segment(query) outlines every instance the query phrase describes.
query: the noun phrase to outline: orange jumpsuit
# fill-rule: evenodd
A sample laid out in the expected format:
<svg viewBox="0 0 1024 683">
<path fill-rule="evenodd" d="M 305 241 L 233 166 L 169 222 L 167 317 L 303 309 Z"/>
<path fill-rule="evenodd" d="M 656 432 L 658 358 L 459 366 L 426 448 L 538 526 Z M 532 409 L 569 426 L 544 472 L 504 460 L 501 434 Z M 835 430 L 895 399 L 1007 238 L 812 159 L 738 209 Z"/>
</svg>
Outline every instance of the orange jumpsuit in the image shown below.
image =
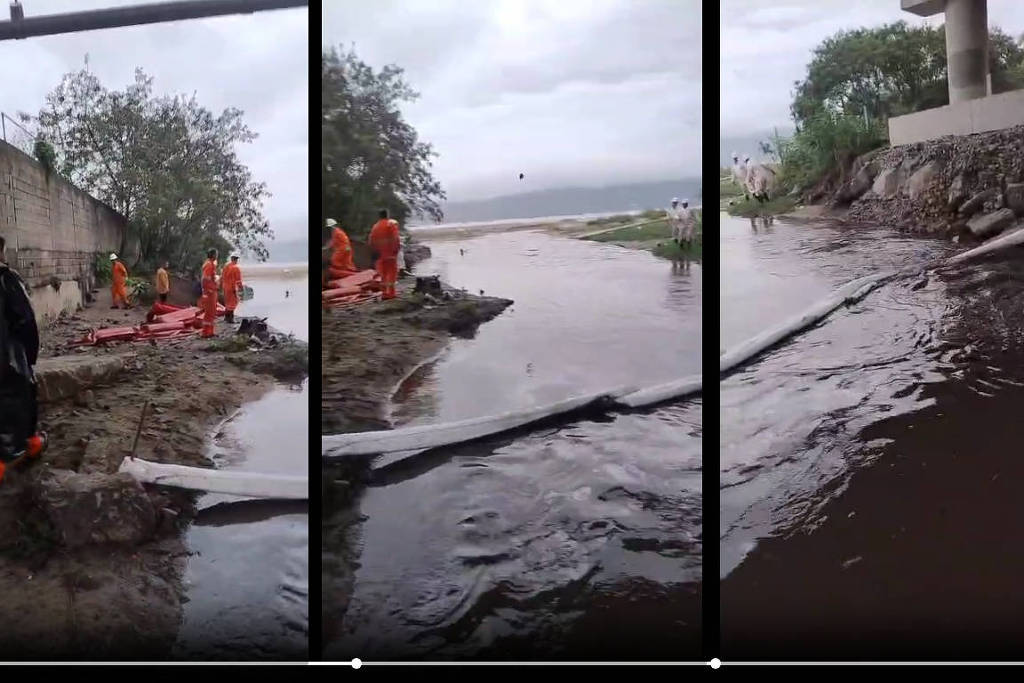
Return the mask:
<svg viewBox="0 0 1024 683">
<path fill-rule="evenodd" d="M 112 280 L 111 293 L 113 306 L 123 305 L 124 307 L 128 307 L 127 296 L 127 289 L 126 285 L 128 274 L 125 266 L 119 261 L 115 261 L 112 270 Z"/>
<path fill-rule="evenodd" d="M 201 337 L 214 337 L 214 323 L 216 316 L 217 302 L 217 288 L 216 273 L 217 261 L 213 259 L 207 259 L 204 263 L 202 269 L 202 281 L 203 296 L 202 300 L 203 318 Z"/>
<path fill-rule="evenodd" d="M 357 270 L 354 263 L 351 243 L 346 233 L 339 227 L 333 227 L 331 240 L 332 254 L 328 273 L 330 279 L 340 279 L 355 274 Z"/>
<path fill-rule="evenodd" d="M 227 263 L 224 268 L 221 275 L 221 280 L 222 290 L 224 294 L 225 308 L 227 312 L 232 312 L 237 308 L 239 300 L 239 292 L 242 287 L 242 278 L 239 266 L 234 263 Z"/>
<path fill-rule="evenodd" d="M 373 251 L 378 254 L 376 269 L 381 277 L 383 288 L 382 300 L 395 298 L 398 272 L 398 264 L 397 259 L 400 248 L 400 236 L 398 223 L 390 219 L 380 219 L 374 224 L 369 236 L 369 243 Z"/>
</svg>

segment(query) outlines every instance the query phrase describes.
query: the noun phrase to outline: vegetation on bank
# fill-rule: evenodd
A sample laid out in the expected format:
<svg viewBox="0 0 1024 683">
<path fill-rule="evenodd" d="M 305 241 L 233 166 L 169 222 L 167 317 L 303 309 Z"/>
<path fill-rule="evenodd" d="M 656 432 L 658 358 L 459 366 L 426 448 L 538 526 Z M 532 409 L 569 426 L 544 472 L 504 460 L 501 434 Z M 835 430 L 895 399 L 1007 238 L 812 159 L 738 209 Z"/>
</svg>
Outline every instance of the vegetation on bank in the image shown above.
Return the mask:
<svg viewBox="0 0 1024 683">
<path fill-rule="evenodd" d="M 635 227 L 625 225 L 620 229 L 584 238 L 594 241 L 618 244 L 652 251 L 657 256 L 670 259 L 692 258 L 701 256 L 702 250 L 702 211 L 697 211 L 693 244 L 688 247 L 681 246 L 672 241 L 671 229 L 666 219 Z M 640 223 L 639 216 L 629 216 L 629 223 Z M 664 216 L 664 211 L 651 211 L 644 214 Z"/>
<path fill-rule="evenodd" d="M 726 205 L 725 210 L 731 215 L 745 217 L 773 216 L 788 213 L 798 206 L 797 198 L 790 194 L 771 198 L 768 202 L 762 203 L 752 198 L 748 199 L 741 197 Z"/>
<path fill-rule="evenodd" d="M 793 193 L 807 201 L 816 201 L 836 189 L 845 180 L 857 157 L 888 144 L 887 123 L 888 118 L 948 104 L 947 70 L 944 27 L 910 26 L 903 21 L 872 28 L 841 31 L 823 41 L 815 50 L 804 80 L 797 82 L 790 112 L 797 127 L 792 137 L 777 136 L 761 144 L 761 152 L 776 164 L 778 200 L 758 208 L 758 213 L 775 213 L 788 210 L 785 196 Z M 1024 87 L 1024 39 L 1014 39 L 995 27 L 991 29 L 989 57 L 993 94 Z M 732 181 L 729 169 L 724 169 L 720 184 L 723 199 L 744 194 Z M 743 201 L 723 203 L 728 211 L 737 215 L 755 215 L 753 206 Z"/>
</svg>

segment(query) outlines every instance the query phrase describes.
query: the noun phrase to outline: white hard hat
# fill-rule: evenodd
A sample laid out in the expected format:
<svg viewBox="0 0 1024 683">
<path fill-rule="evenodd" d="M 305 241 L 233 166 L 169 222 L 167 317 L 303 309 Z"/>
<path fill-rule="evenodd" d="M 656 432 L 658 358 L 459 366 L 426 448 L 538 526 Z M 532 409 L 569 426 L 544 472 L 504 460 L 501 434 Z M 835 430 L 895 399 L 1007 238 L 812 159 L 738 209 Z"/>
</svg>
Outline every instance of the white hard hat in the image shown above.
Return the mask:
<svg viewBox="0 0 1024 683">
<path fill-rule="evenodd" d="M 689 201 L 688 198 L 684 198 L 681 203 L 688 204 Z"/>
<path fill-rule="evenodd" d="M 338 225 L 336 221 L 332 218 L 328 218 L 326 221 L 326 227 L 335 227 Z"/>
<path fill-rule="evenodd" d="M 116 253 L 111 253 L 108 259 L 112 261 L 117 260 L 118 257 L 117 257 Z"/>
<path fill-rule="evenodd" d="M 670 201 L 673 203 L 678 203 L 679 201 L 680 200 L 676 197 L 675 197 Z"/>
<path fill-rule="evenodd" d="M 231 259 L 236 259 L 240 258 L 239 254 L 237 253 L 232 253 L 230 256 Z"/>
<path fill-rule="evenodd" d="M 734 151 L 733 153 L 732 151 L 732 158 L 736 159 L 740 158 L 739 157 L 738 153 Z"/>
</svg>

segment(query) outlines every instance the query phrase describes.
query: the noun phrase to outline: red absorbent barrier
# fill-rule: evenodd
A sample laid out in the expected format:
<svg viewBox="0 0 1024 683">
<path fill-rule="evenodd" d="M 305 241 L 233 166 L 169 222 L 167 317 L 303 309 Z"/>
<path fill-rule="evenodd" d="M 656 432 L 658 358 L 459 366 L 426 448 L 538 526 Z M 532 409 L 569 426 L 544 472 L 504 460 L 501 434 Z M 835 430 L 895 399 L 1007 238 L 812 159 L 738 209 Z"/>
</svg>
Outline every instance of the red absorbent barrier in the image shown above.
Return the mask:
<svg viewBox="0 0 1024 683">
<path fill-rule="evenodd" d="M 328 281 L 327 288 L 322 291 L 322 304 L 324 308 L 342 308 L 369 302 L 380 298 L 381 283 L 379 274 L 374 270 L 364 270 L 351 276 L 340 279 Z"/>
</svg>

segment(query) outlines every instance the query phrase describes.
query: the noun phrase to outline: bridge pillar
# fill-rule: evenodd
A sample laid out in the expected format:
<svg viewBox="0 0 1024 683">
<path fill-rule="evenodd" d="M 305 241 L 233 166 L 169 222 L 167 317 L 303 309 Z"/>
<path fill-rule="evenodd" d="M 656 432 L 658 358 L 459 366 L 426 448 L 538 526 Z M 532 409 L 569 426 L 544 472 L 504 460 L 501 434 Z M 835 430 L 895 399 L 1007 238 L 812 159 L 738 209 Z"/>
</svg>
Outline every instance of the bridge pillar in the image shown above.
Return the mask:
<svg viewBox="0 0 1024 683">
<path fill-rule="evenodd" d="M 948 70 L 948 87 L 950 104 L 986 97 L 991 93 L 988 66 L 988 39 L 987 0 L 901 0 L 901 9 L 922 16 L 928 16 L 945 12 L 945 33 Z"/>
</svg>

